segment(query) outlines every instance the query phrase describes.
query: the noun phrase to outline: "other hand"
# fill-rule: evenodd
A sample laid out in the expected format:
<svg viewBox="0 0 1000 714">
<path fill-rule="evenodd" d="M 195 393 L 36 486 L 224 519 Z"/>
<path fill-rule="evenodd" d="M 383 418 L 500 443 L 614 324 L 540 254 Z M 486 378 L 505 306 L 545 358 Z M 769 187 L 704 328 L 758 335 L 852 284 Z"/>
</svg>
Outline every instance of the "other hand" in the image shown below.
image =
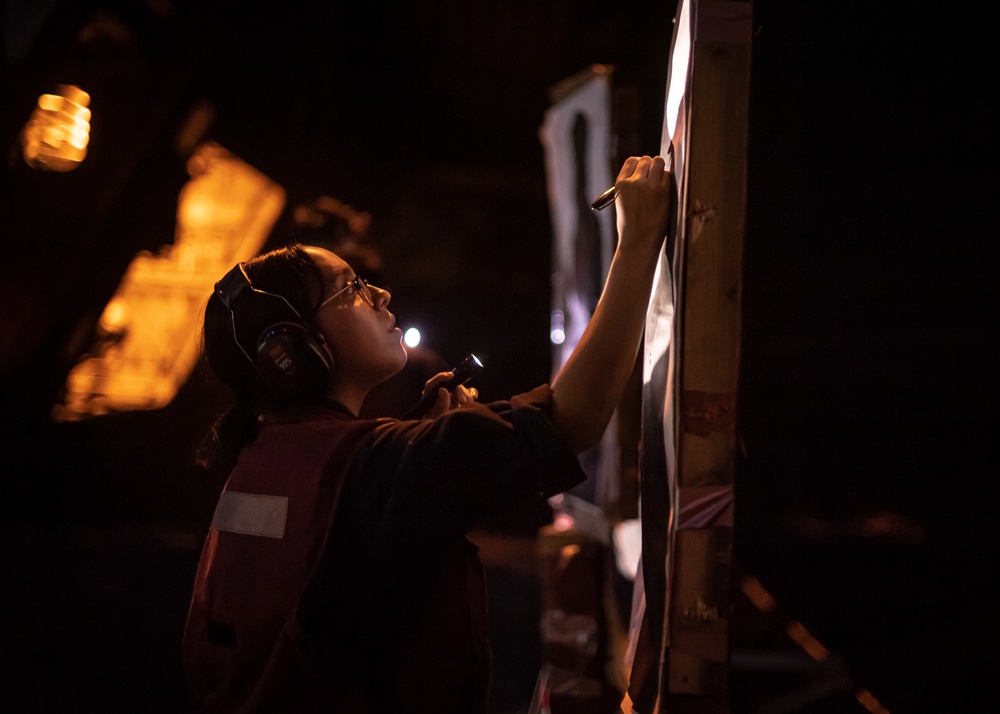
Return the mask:
<svg viewBox="0 0 1000 714">
<path fill-rule="evenodd" d="M 665 236 L 670 203 L 671 175 L 665 168 L 665 161 L 661 156 L 629 157 L 624 163 L 615 184 L 618 191 L 616 207 L 619 237 L 623 245 L 638 243 L 645 245 L 651 242 L 658 248 Z"/>
</svg>

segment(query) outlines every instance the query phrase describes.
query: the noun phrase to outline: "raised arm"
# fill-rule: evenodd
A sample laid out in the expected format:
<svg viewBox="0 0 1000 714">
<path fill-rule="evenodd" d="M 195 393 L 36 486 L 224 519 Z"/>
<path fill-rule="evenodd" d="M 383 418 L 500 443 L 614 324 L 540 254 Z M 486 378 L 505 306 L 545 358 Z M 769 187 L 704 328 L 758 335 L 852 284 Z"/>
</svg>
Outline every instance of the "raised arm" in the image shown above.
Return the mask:
<svg viewBox="0 0 1000 714">
<path fill-rule="evenodd" d="M 579 343 L 553 382 L 553 424 L 578 453 L 590 448 L 600 440 L 615 410 L 633 368 L 640 344 L 656 265 L 666 232 L 671 181 L 662 158 L 645 156 L 627 158 L 616 180 L 619 241 L 603 292 L 592 317 Z"/>
</svg>

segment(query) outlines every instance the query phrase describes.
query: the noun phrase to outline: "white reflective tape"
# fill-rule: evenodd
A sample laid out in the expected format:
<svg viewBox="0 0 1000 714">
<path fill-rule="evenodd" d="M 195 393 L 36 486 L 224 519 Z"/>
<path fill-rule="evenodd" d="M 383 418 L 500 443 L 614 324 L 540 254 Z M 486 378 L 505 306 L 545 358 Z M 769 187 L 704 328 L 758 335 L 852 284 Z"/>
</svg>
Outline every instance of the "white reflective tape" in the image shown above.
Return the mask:
<svg viewBox="0 0 1000 714">
<path fill-rule="evenodd" d="M 285 530 L 287 516 L 288 498 L 227 491 L 221 494 L 210 528 L 222 531 L 276 538 L 283 538 Z"/>
</svg>

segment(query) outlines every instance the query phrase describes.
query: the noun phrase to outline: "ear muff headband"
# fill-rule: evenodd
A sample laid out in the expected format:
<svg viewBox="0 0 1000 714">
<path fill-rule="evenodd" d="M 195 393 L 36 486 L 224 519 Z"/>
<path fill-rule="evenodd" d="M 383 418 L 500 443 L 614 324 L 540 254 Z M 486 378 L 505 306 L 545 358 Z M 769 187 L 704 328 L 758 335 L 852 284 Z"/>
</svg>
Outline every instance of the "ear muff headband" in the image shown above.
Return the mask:
<svg viewBox="0 0 1000 714">
<path fill-rule="evenodd" d="M 333 368 L 333 357 L 322 335 L 309 328 L 298 311 L 282 296 L 255 288 L 240 262 L 215 284 L 215 291 L 222 303 L 230 312 L 235 343 L 251 363 L 268 388 L 276 395 L 286 397 L 298 396 L 322 387 Z M 254 306 L 265 318 L 266 327 L 258 333 L 254 327 L 242 325 L 237 317 L 237 309 L 248 304 Z"/>
</svg>

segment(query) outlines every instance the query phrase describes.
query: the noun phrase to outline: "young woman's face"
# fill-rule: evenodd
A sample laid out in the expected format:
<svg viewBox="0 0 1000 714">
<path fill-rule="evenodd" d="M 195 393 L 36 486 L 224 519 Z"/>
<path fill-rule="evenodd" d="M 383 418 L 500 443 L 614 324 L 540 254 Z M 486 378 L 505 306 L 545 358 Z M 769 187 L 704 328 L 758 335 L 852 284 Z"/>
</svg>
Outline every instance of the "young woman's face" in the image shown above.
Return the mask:
<svg viewBox="0 0 1000 714">
<path fill-rule="evenodd" d="M 335 380 L 339 382 L 349 381 L 370 388 L 393 376 L 404 367 L 407 356 L 401 342 L 401 330 L 395 326 L 395 316 L 386 309 L 391 295 L 380 288 L 369 286 L 368 291 L 374 304 L 370 304 L 361 290 L 351 284 L 357 277 L 348 264 L 335 254 L 320 248 L 309 246 L 306 251 L 322 273 L 325 287 L 313 319 L 327 340 L 333 353 L 335 362 Z"/>
</svg>

